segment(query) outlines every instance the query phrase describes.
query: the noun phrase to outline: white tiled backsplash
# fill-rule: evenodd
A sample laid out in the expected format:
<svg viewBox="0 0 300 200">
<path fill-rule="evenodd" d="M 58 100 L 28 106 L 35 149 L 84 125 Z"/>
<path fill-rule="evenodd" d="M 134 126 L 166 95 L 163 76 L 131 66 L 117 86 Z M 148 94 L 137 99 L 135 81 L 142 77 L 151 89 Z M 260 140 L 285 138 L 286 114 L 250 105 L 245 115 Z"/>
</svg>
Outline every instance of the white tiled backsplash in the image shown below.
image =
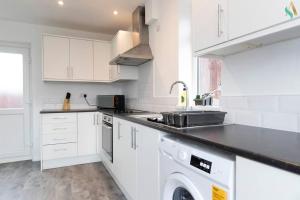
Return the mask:
<svg viewBox="0 0 300 200">
<path fill-rule="evenodd" d="M 235 96 L 229 97 L 231 96 L 221 97 L 221 109 L 228 112 L 226 117 L 225 122 L 261 127 L 283 130 L 289 131 L 300 132 L 300 96 L 284 96 L 286 95 L 279 96 L 273 95 L 275 96 L 245 96 L 239 97 Z"/>
</svg>

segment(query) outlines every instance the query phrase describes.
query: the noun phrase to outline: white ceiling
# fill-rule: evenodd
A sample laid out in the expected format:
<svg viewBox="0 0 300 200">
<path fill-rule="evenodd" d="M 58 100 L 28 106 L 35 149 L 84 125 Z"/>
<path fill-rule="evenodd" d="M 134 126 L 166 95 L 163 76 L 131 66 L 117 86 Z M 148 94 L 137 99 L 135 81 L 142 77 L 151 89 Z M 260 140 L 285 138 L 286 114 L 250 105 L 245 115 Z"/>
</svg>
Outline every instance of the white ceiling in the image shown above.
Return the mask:
<svg viewBox="0 0 300 200">
<path fill-rule="evenodd" d="M 56 0 L 0 0 L 0 19 L 4 19 L 39 24 L 69 28 L 104 33 L 113 34 L 120 29 L 127 29 L 131 23 L 131 17 L 132 11 L 139 5 L 143 5 L 145 0 L 64 0 L 64 7 L 59 7 Z M 119 13 L 117 16 L 113 15 L 113 10 L 117 10 Z"/>
</svg>

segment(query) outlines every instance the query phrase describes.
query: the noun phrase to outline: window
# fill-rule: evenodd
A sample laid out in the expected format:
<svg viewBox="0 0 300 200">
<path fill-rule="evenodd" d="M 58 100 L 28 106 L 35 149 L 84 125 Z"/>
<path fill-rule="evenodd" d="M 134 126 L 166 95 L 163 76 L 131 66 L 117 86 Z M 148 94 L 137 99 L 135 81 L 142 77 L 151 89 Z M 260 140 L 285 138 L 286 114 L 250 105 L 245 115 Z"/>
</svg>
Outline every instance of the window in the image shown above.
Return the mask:
<svg viewBox="0 0 300 200">
<path fill-rule="evenodd" d="M 0 109 L 17 108 L 22 108 L 23 106 L 23 54 L 5 53 L 0 52 Z"/>
<path fill-rule="evenodd" d="M 196 72 L 197 76 L 196 78 L 197 80 L 197 87 L 196 91 L 198 96 L 198 105 L 208 105 L 219 106 L 219 101 L 221 94 L 221 72 L 223 64 L 222 60 L 213 58 L 197 58 Z"/>
</svg>

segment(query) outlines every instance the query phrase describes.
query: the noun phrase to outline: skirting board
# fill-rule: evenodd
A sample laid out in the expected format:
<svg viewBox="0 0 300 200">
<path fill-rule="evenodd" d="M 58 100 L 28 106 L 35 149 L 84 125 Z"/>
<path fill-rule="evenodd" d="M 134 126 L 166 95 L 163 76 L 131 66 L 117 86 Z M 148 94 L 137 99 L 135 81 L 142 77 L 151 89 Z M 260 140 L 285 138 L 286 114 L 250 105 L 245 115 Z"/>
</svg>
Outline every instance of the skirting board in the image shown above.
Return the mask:
<svg viewBox="0 0 300 200">
<path fill-rule="evenodd" d="M 56 168 L 70 166 L 76 165 L 89 163 L 100 162 L 101 160 L 101 156 L 99 155 L 92 155 L 88 156 L 84 156 L 68 158 L 65 158 L 53 160 L 45 160 L 41 162 L 41 170 L 47 169 L 51 169 Z"/>
<path fill-rule="evenodd" d="M 1 158 L 0 160 L 0 164 L 5 163 L 15 162 L 28 160 L 32 160 L 32 157 L 30 156 L 17 156 L 17 157 Z"/>
</svg>

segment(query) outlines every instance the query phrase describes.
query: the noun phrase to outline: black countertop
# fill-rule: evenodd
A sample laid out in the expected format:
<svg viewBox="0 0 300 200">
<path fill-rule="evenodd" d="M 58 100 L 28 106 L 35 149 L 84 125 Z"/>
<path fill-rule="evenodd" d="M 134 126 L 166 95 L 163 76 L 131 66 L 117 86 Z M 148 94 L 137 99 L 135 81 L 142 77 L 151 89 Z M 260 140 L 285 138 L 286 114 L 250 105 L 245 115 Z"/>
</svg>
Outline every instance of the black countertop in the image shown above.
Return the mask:
<svg viewBox="0 0 300 200">
<path fill-rule="evenodd" d="M 58 109 L 45 109 L 40 111 L 40 114 L 45 114 L 60 113 L 70 113 L 85 112 L 95 112 L 100 111 L 96 108 L 87 108 L 83 109 L 72 109 L 68 110 Z"/>
<path fill-rule="evenodd" d="M 210 146 L 216 148 L 247 158 L 273 166 L 285 170 L 295 173 L 300 175 L 300 133 L 277 130 L 241 125 L 230 125 L 195 128 L 183 130 L 184 129 L 177 129 L 163 125 L 163 124 L 151 122 L 144 118 L 135 118 L 130 115 L 137 115 L 137 113 L 116 113 L 111 110 L 85 109 L 73 109 L 68 111 L 58 110 L 41 110 L 41 114 L 74 112 L 94 112 L 98 111 L 115 116 L 122 119 L 126 120 L 152 128 L 187 139 L 190 139 Z M 149 112 L 144 112 L 139 114 L 149 114 Z"/>
<path fill-rule="evenodd" d="M 300 174 L 300 133 L 291 132 L 241 125 L 232 125 L 204 127 L 185 130 L 172 128 L 161 124 L 148 121 L 144 118 L 138 118 L 130 117 L 130 114 L 114 114 L 114 116 L 149 127 L 171 134 L 198 142 L 247 158 L 267 164 L 275 167 L 295 173 Z"/>
</svg>

